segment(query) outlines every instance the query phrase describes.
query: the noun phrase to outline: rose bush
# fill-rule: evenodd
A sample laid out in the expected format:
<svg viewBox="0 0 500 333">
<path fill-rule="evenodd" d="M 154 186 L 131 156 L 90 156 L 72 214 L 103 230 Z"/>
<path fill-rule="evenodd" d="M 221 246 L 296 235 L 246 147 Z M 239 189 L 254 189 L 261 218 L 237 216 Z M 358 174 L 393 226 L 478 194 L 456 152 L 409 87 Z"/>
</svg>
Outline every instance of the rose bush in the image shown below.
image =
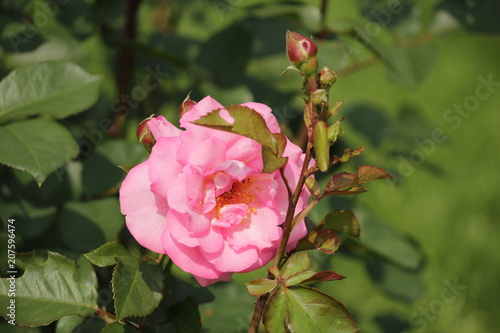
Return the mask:
<svg viewBox="0 0 500 333">
<path fill-rule="evenodd" d="M 261 145 L 255 141 L 246 137 L 193 124 L 195 120 L 223 106 L 210 97 L 206 97 L 192 107 L 190 111 L 183 114 L 179 124 L 186 130 L 180 130 L 161 116 L 149 120 L 147 124 L 156 141 L 148 160 L 131 169 L 124 181 L 120 190 L 121 211 L 126 217 L 126 224 L 131 233 L 141 245 L 155 252 L 167 254 L 177 266 L 193 275 L 201 285 L 206 286 L 220 280 L 228 280 L 234 272 L 248 272 L 263 266 L 273 258 L 279 245 L 282 232 L 280 225 L 284 221 L 288 205 L 287 189 L 279 171 L 262 174 L 263 164 Z M 288 141 L 284 154 L 289 159 L 285 169 L 285 175 L 292 189 L 296 186 L 304 156 L 299 147 Z M 242 105 L 257 111 L 264 119 L 271 132 L 278 133 L 280 128 L 269 107 L 258 103 L 246 103 Z M 306 235 L 305 222 L 301 221 L 292 232 L 288 245 L 289 249 L 293 248 L 301 237 Z M 296 208 L 296 213 L 303 209 L 308 202 L 309 192 L 304 189 Z M 221 116 L 231 122 L 231 118 L 228 113 L 221 112 Z"/>
</svg>

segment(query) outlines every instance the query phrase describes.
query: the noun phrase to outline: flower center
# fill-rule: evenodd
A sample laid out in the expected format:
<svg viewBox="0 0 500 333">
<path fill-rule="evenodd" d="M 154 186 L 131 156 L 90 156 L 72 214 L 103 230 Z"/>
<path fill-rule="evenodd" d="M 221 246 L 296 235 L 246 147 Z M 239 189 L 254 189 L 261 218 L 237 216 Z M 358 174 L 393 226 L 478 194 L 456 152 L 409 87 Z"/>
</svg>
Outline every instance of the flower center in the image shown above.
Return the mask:
<svg viewBox="0 0 500 333">
<path fill-rule="evenodd" d="M 248 207 L 251 204 L 256 202 L 252 184 L 253 180 L 249 177 L 247 177 L 240 182 L 234 179 L 231 189 L 227 191 L 216 197 L 216 204 L 214 208 L 216 215 L 220 217 L 220 212 L 223 207 L 227 205 L 234 204 L 246 204 Z"/>
</svg>

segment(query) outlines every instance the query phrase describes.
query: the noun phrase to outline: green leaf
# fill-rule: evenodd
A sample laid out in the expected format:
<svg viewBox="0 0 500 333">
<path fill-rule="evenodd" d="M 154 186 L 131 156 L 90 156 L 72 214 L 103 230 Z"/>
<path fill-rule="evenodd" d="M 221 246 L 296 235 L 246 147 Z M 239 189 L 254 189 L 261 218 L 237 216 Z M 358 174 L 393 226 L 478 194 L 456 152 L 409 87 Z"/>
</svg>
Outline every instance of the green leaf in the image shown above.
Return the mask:
<svg viewBox="0 0 500 333">
<path fill-rule="evenodd" d="M 248 27 L 241 23 L 236 23 L 213 35 L 202 47 L 197 59 L 199 64 L 203 66 L 214 76 L 213 81 L 221 87 L 231 87 L 236 85 L 244 79 L 244 74 L 252 53 L 252 46 L 253 36 Z"/>
<path fill-rule="evenodd" d="M 286 279 L 298 273 L 302 272 L 306 270 L 310 267 L 311 263 L 309 258 L 306 252 L 300 252 L 292 255 L 290 259 L 287 261 L 282 270 L 282 278 Z"/>
<path fill-rule="evenodd" d="M 57 321 L 56 328 L 56 333 L 70 333 L 74 332 L 76 328 L 82 324 L 84 322 L 85 318 L 77 315 L 69 315 L 71 316 L 67 316 L 63 317 Z"/>
<path fill-rule="evenodd" d="M 105 326 L 101 331 L 101 333 L 134 333 L 138 331 L 136 329 L 121 323 L 115 322 Z"/>
<path fill-rule="evenodd" d="M 195 121 L 195 124 L 211 128 L 233 133 L 247 137 L 258 142 L 263 146 L 262 150 L 264 166 L 263 172 L 268 173 L 275 171 L 284 166 L 287 161 L 287 157 L 282 157 L 287 141 L 285 135 L 278 133 L 272 133 L 267 126 L 263 117 L 256 111 L 247 107 L 238 105 L 232 105 L 219 110 L 215 110 Z M 228 116 L 221 117 L 220 113 L 227 111 Z M 232 118 L 231 122 L 227 122 L 230 118 Z"/>
<path fill-rule="evenodd" d="M 157 307 L 162 299 L 163 283 L 164 277 L 162 269 L 159 265 L 154 264 L 149 261 L 140 261 L 120 258 L 114 270 L 112 281 L 116 315 L 118 319 L 133 316 L 147 316 Z"/>
<path fill-rule="evenodd" d="M 0 163 L 4 164 L 11 167 L 31 173 L 40 187 L 49 174 L 68 162 L 77 155 L 79 150 L 77 144 L 70 133 L 65 128 L 53 121 L 46 119 L 37 119 L 16 122 L 0 128 L 0 143 Z"/>
<path fill-rule="evenodd" d="M 201 319 L 197 304 L 192 298 L 188 298 L 182 302 L 175 304 L 168 310 L 169 320 L 173 321 L 174 326 L 178 332 L 187 333 L 197 333 L 201 332 Z"/>
<path fill-rule="evenodd" d="M 335 210 L 326 215 L 321 224 L 321 228 L 324 230 L 331 230 L 337 232 L 341 232 L 353 237 L 359 238 L 360 234 L 360 228 L 359 221 L 351 210 L 345 209 L 347 210 Z"/>
<path fill-rule="evenodd" d="M 352 317 L 344 306 L 334 298 L 316 289 L 303 287 L 294 287 L 287 289 L 284 293 L 286 298 L 287 318 L 288 327 L 292 333 L 309 332 L 334 332 L 339 333 L 358 332 L 359 330 L 354 322 Z"/>
<path fill-rule="evenodd" d="M 47 207 L 34 205 L 28 201 L 18 197 L 15 197 L 8 200 L 3 199 L 0 212 L 0 217 L 5 221 L 12 218 L 23 222 L 16 225 L 16 236 L 20 236 L 27 239 L 33 239 L 39 236 L 49 228 L 56 212 L 56 206 L 51 206 Z"/>
<path fill-rule="evenodd" d="M 88 74 L 76 64 L 64 63 L 46 62 L 48 63 L 39 63 L 17 69 L 10 73 L 5 79 L 0 82 L 0 120 L 5 120 L 24 117 L 32 115 L 43 114 L 56 118 L 64 118 L 82 111 L 93 105 L 97 101 L 100 77 Z M 50 133 L 50 131 L 44 129 L 44 133 Z"/>
<path fill-rule="evenodd" d="M 270 291 L 277 285 L 277 281 L 276 280 L 268 279 L 257 279 L 249 282 L 245 284 L 249 293 L 254 296 L 260 296 Z"/>
<path fill-rule="evenodd" d="M 34 252 L 26 255 L 18 255 L 16 262 L 25 270 L 24 274 L 16 280 L 16 320 L 18 324 L 34 326 L 45 325 L 64 316 L 75 314 L 83 317 L 91 315 L 97 311 L 97 291 L 95 287 L 91 287 L 77 282 L 76 275 L 78 266 L 71 260 L 57 253 L 49 252 L 47 260 L 37 257 Z M 7 307 L 11 299 L 8 295 L 10 283 L 8 279 L 1 279 L 0 288 L 0 313 L 4 318 L 7 313 Z"/>
<path fill-rule="evenodd" d="M 368 216 L 361 220 L 361 227 L 363 231 L 363 238 L 355 243 L 361 246 L 372 253 L 400 267 L 412 270 L 418 269 L 421 265 L 424 259 L 422 251 L 410 238 L 393 227 Z"/>
<path fill-rule="evenodd" d="M 136 165 L 146 160 L 148 156 L 147 152 L 141 145 L 128 142 L 124 140 L 109 140 L 98 146 L 95 152 L 85 159 L 82 175 L 83 188 L 85 193 L 91 195 L 96 195 L 101 194 L 114 188 L 118 188 L 119 183 L 124 179 L 125 173 L 120 169 L 119 165 Z"/>
<path fill-rule="evenodd" d="M 86 202 L 74 201 L 67 203 L 61 211 L 59 218 L 59 230 L 65 243 L 69 248 L 80 251 L 89 251 L 98 247 L 102 244 L 110 241 L 116 238 L 124 223 L 124 218 L 120 213 L 118 200 L 114 197 L 107 197 L 109 198 L 100 199 Z"/>
<path fill-rule="evenodd" d="M 470 2 L 466 0 L 443 0 L 439 5 L 439 9 L 447 11 L 452 15 L 464 26 L 470 30 L 475 32 L 492 33 L 500 33 L 500 23 L 498 19 L 500 12 L 500 7 L 498 1 L 494 0 L 483 0 L 477 3 L 475 2 Z"/>
<path fill-rule="evenodd" d="M 132 259 L 134 256 L 122 245 L 116 241 L 112 241 L 101 246 L 95 250 L 83 255 L 94 265 L 102 267 L 108 266 L 112 266 L 116 264 L 116 258 L 128 258 Z M 134 257 L 138 259 L 138 255 Z"/>
<path fill-rule="evenodd" d="M 284 292 L 284 288 L 277 288 L 271 295 L 268 301 L 265 306 L 262 319 L 263 323 L 266 328 L 268 332 L 279 333 L 286 333 L 285 322 L 287 316 L 286 305 L 287 298 Z"/>
</svg>

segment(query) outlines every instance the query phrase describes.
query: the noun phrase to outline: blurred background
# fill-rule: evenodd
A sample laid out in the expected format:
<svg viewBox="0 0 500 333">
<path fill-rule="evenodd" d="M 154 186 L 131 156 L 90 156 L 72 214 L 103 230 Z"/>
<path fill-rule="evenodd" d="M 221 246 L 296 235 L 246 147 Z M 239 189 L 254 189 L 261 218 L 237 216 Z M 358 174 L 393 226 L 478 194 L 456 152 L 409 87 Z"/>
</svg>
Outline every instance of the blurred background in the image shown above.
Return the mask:
<svg viewBox="0 0 500 333">
<path fill-rule="evenodd" d="M 311 223 L 317 223 L 332 209 L 352 208 L 362 223 L 361 243 L 347 238 L 343 249 L 333 256 L 313 255 L 315 265 L 335 270 L 348 278 L 318 286 L 346 305 L 364 332 L 440 332 L 494 332 L 500 324 L 499 244 L 500 186 L 500 114 L 500 3 L 495 0 L 350 0 L 280 1 L 246 0 L 49 0 L 0 0 L 0 79 L 19 66 L 46 61 L 70 61 L 102 77 L 100 99 L 91 109 L 59 122 L 69 129 L 80 146 L 79 157 L 50 176 L 40 189 L 29 174 L 0 165 L 0 216 L 3 223 L 13 217 L 20 221 L 17 237 L 19 251 L 50 249 L 75 258 L 116 237 L 128 240 L 117 200 L 117 191 L 125 173 L 115 165 L 134 165 L 148 157 L 134 136 L 139 121 L 154 113 L 177 123 L 179 105 L 190 91 L 193 101 L 210 95 L 224 105 L 253 101 L 269 105 L 285 130 L 299 145 L 303 103 L 300 76 L 293 72 L 279 76 L 288 63 L 285 51 L 285 33 L 289 29 L 313 38 L 318 44 L 320 65 L 330 66 L 339 76 L 330 93 L 331 101 L 342 100 L 343 138 L 332 150 L 339 155 L 347 147 L 355 149 L 365 145 L 365 152 L 340 170 L 353 172 L 358 164 L 378 165 L 393 174 L 394 180 L 368 184 L 369 192 L 358 196 L 325 201 L 310 214 Z M 265 276 L 265 270 L 235 276 L 231 283 L 219 283 L 209 288 L 216 300 L 200 305 L 203 327 L 208 332 L 246 332 L 254 305 L 242 282 Z M 27 329 L 22 332 L 54 331 L 52 327 Z M 1 332 L 16 329 L 3 322 L 0 326 Z M 191 281 L 187 275 L 175 269 L 178 278 Z M 318 178 L 326 182 L 328 174 Z"/>
</svg>

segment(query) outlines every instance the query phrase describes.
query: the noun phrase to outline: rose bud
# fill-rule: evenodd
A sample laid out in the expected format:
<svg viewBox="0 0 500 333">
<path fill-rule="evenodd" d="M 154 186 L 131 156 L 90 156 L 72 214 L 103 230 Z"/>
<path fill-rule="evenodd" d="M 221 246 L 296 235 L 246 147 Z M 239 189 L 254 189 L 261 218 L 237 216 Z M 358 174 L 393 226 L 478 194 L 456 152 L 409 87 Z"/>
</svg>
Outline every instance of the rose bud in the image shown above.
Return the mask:
<svg viewBox="0 0 500 333">
<path fill-rule="evenodd" d="M 288 57 L 291 63 L 304 73 L 305 77 L 309 77 L 316 74 L 318 66 L 318 61 L 316 56 L 317 52 L 317 47 L 315 43 L 310 39 L 297 33 L 290 31 L 288 31 L 286 36 L 287 50 Z"/>
<path fill-rule="evenodd" d="M 190 99 L 190 92 L 179 107 L 179 116 L 181 116 L 192 109 L 197 103 L 194 101 Z"/>
<path fill-rule="evenodd" d="M 154 137 L 147 124 L 154 116 L 155 115 L 152 115 L 146 119 L 143 120 L 138 127 L 136 133 L 138 139 L 145 147 L 148 151 L 151 151 L 151 147 L 152 148 L 156 142 L 156 141 Z"/>
</svg>

